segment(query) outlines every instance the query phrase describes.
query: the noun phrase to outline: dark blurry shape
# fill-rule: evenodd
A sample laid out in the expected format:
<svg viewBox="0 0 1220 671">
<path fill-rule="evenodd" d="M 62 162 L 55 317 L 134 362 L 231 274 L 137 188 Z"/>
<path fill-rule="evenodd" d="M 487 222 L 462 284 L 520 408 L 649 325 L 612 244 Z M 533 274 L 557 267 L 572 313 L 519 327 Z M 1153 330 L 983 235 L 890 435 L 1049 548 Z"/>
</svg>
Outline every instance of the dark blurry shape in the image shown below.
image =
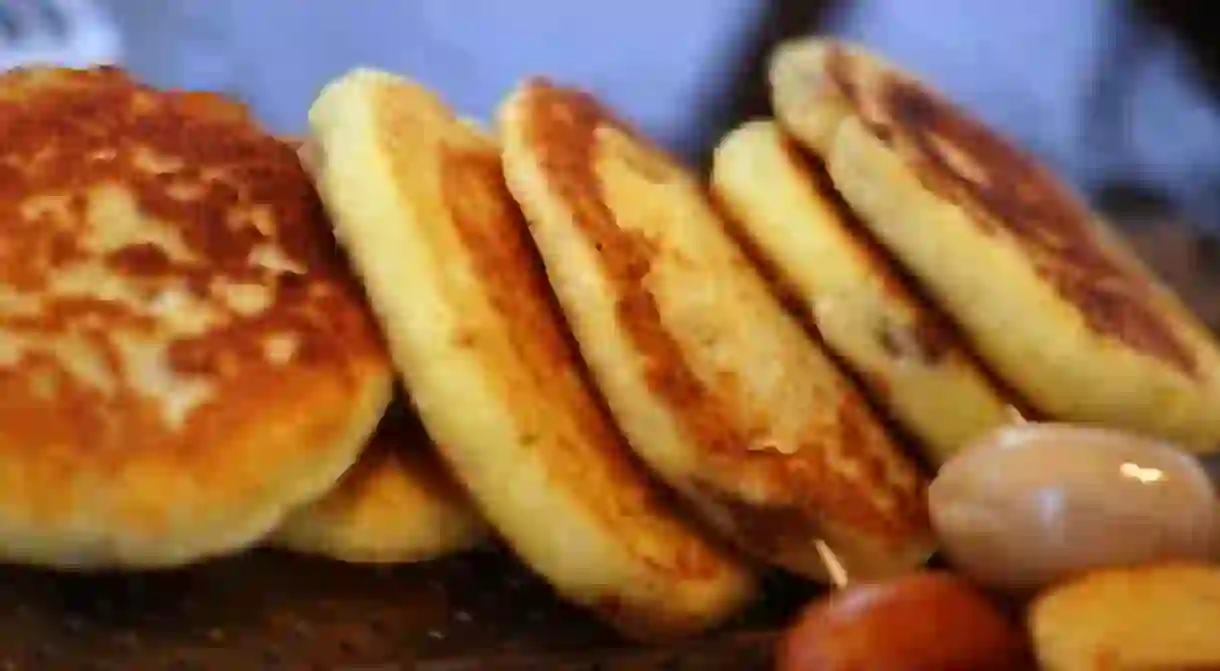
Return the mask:
<svg viewBox="0 0 1220 671">
<path fill-rule="evenodd" d="M 50 34 L 57 37 L 61 37 L 68 32 L 67 20 L 64 14 L 64 10 L 55 2 L 48 0 L 37 0 L 34 4 L 34 9 L 41 23 Z"/>
<path fill-rule="evenodd" d="M 1107 184 L 1099 188 L 1093 197 L 1094 204 L 1101 213 L 1120 220 L 1147 218 L 1165 215 L 1173 210 L 1173 204 L 1163 193 L 1152 187 L 1135 184 Z"/>
<path fill-rule="evenodd" d="M 1137 22 L 1145 23 L 1165 29 L 1181 46 L 1187 54 L 1201 81 L 1212 97 L 1220 98 L 1220 41 L 1216 41 L 1216 32 L 1220 25 L 1220 20 L 1216 17 L 1214 4 L 1205 0 L 1130 0 L 1132 16 Z"/>
<path fill-rule="evenodd" d="M 1147 60 L 1159 41 L 1168 41 L 1181 56 L 1185 77 L 1211 105 L 1214 114 L 1220 101 L 1220 45 L 1212 38 L 1220 23 L 1208 14 L 1208 3 L 1198 0 L 1157 1 L 1153 0 L 1128 0 L 1120 9 L 1125 18 L 1106 41 L 1107 58 L 1094 79 L 1087 112 L 1092 122 L 1084 126 L 1087 139 L 1096 154 L 1113 154 L 1117 148 L 1131 148 L 1132 107 L 1140 91 L 1132 82 L 1131 73 L 1138 70 L 1142 62 Z M 1100 184 L 1090 195 L 1101 212 L 1119 220 L 1177 219 L 1176 225 L 1215 230 L 1217 224 L 1213 208 L 1184 202 L 1181 193 L 1146 175 L 1119 172 Z"/>
<path fill-rule="evenodd" d="M 766 75 L 766 66 L 771 52 L 778 43 L 789 38 L 817 32 L 829 19 L 833 9 L 839 5 L 835 0 L 769 0 L 764 11 L 751 29 L 744 32 L 745 38 L 736 45 L 736 53 L 728 60 L 734 65 L 727 74 L 732 83 L 723 88 L 724 98 L 705 105 L 700 122 L 702 129 L 697 147 L 696 164 L 702 171 L 710 166 L 712 153 L 720 138 L 744 120 L 770 115 L 769 92 Z"/>
<path fill-rule="evenodd" d="M 19 33 L 18 23 L 16 17 L 11 9 L 4 5 L 0 5 L 0 46 L 15 39 Z"/>
</svg>

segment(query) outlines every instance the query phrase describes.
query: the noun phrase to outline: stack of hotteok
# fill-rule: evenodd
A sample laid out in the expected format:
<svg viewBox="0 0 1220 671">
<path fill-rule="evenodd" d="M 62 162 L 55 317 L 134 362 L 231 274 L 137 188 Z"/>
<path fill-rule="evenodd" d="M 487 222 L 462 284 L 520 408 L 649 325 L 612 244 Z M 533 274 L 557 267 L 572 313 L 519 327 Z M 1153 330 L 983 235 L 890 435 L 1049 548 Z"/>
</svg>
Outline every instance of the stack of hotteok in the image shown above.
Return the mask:
<svg viewBox="0 0 1220 671">
<path fill-rule="evenodd" d="M 936 552 L 924 494 L 929 473 L 977 436 L 1005 424 L 1039 418 L 1128 429 L 1202 452 L 1220 441 L 1220 352 L 1210 336 L 1090 211 L 1049 173 L 908 75 L 851 45 L 812 39 L 782 47 L 770 63 L 774 118 L 750 121 L 722 140 L 708 187 L 587 93 L 542 79 L 528 80 L 507 95 L 489 127 L 456 116 L 436 95 L 397 75 L 358 69 L 327 85 L 309 111 L 310 133 L 300 140 L 270 137 L 238 105 L 209 94 L 153 90 L 114 70 L 25 69 L 0 79 L 0 559 L 69 570 L 170 568 L 265 544 L 355 562 L 406 562 L 440 558 L 496 537 L 562 595 L 634 638 L 655 639 L 694 633 L 721 623 L 750 601 L 759 572 L 774 566 L 814 580 L 878 578 L 918 567 Z"/>
</svg>

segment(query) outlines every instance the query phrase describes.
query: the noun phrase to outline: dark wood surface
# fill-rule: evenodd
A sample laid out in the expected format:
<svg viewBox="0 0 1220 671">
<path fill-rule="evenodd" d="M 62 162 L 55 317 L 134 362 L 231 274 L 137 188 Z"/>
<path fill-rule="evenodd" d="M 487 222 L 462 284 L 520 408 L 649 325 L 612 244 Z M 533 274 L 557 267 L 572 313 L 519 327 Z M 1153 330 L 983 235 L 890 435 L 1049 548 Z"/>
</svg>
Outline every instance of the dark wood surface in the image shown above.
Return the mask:
<svg viewBox="0 0 1220 671">
<path fill-rule="evenodd" d="M 560 602 L 544 584 L 499 550 L 485 550 L 429 564 L 391 568 L 354 567 L 271 552 L 260 552 L 175 572 L 81 576 L 14 568 L 0 569 L 0 670 L 155 671 L 165 670 L 234 671 L 322 669 L 377 671 L 418 668 L 426 671 L 525 670 L 606 671 L 743 670 L 768 668 L 772 634 L 810 594 L 810 586 L 777 580 L 763 603 L 720 632 L 670 647 L 629 646 L 583 613 Z"/>
<path fill-rule="evenodd" d="M 744 38 L 732 47 L 732 55 L 725 60 L 734 66 L 725 76 L 728 82 L 721 97 L 706 102 L 695 114 L 700 131 L 694 154 L 687 158 L 705 174 L 710 166 L 712 154 L 720 139 L 743 121 L 771 114 L 770 95 L 766 71 L 770 55 L 777 44 L 790 38 L 817 33 L 842 3 L 835 0 L 765 0 L 757 21 L 744 32 Z"/>
</svg>

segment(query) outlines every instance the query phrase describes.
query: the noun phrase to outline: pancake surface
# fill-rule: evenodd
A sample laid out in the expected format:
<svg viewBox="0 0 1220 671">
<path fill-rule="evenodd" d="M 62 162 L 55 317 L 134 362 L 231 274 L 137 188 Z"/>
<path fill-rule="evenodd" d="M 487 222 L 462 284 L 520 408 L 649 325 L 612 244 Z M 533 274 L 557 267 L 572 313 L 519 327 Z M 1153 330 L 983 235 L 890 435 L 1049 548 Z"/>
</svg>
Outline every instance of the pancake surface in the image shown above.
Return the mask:
<svg viewBox="0 0 1220 671">
<path fill-rule="evenodd" d="M 736 557 L 717 546 L 673 511 L 629 450 L 587 383 L 578 355 L 563 324 L 516 205 L 504 187 L 498 146 L 471 124 L 459 121 L 441 100 L 417 85 L 385 73 L 357 70 L 328 85 L 310 111 L 311 143 L 306 152 L 340 240 L 363 278 L 407 390 L 439 452 L 493 526 L 523 560 L 555 586 L 560 595 L 593 611 L 630 637 L 659 638 L 691 633 L 718 623 L 737 610 L 752 592 L 753 578 Z"/>
<path fill-rule="evenodd" d="M 444 467 L 418 420 L 406 410 L 392 407 L 356 463 L 327 496 L 290 514 L 274 535 L 273 544 L 286 549 L 354 563 L 392 563 L 425 561 L 470 548 L 485 539 L 487 529 L 467 496 Z"/>
<path fill-rule="evenodd" d="M 729 235 L 697 183 L 687 173 L 585 93 L 536 80 L 519 87 L 499 110 L 506 179 L 526 214 L 549 277 L 595 380 L 634 449 L 715 526 L 762 559 L 814 577 L 823 577 L 825 540 L 855 577 L 886 574 L 910 568 L 926 559 L 932 548 L 923 496 L 924 482 L 853 385 L 783 307 Z"/>
<path fill-rule="evenodd" d="M 236 105 L 214 96 L 160 92 L 138 85 L 117 70 L 32 69 L 0 76 L 0 338 L 0 560 L 76 568 L 169 566 L 248 547 L 274 528 L 286 512 L 324 493 L 353 462 L 389 401 L 392 375 L 374 323 L 330 238 L 320 202 L 291 149 L 259 131 Z"/>
<path fill-rule="evenodd" d="M 1220 569 L 1214 565 L 1169 562 L 1157 564 L 1096 570 L 1044 589 L 1028 608 L 1027 623 L 1041 669 L 1049 671 L 1107 671 L 1111 669 L 1127 671 L 1203 671 L 1220 668 L 1220 639 L 1215 635 L 1220 623 Z"/>
<path fill-rule="evenodd" d="M 723 138 L 715 153 L 711 180 L 713 190 L 736 234 L 778 288 L 811 320 L 827 346 L 852 368 L 867 389 L 921 445 L 929 463 L 938 466 L 974 438 L 1013 419 L 1013 412 L 1005 397 L 971 359 L 957 332 L 911 288 L 840 201 L 820 166 L 807 159 L 777 125 L 770 121 L 751 121 Z"/>
<path fill-rule="evenodd" d="M 874 55 L 847 44 L 815 39 L 783 45 L 773 57 L 770 74 L 776 116 L 795 137 L 824 160 L 835 186 L 870 229 L 961 325 L 987 364 L 1038 411 L 1054 419 L 1111 425 L 1176 440 L 1202 452 L 1220 444 L 1220 357 L 1214 340 L 1188 311 L 1138 263 L 1113 232 L 1046 169 L 922 84 Z"/>
</svg>

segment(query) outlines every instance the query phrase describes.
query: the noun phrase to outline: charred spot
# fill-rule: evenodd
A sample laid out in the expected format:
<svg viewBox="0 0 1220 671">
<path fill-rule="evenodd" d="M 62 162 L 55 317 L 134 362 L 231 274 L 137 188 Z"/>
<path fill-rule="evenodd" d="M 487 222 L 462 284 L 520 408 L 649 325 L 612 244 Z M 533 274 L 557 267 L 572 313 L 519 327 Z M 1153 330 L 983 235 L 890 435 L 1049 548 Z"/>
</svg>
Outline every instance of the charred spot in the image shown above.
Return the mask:
<svg viewBox="0 0 1220 671">
<path fill-rule="evenodd" d="M 285 272 L 276 275 L 276 288 L 279 294 L 287 299 L 292 300 L 298 299 L 306 294 L 309 288 L 309 280 L 305 275 L 293 272 Z"/>
<path fill-rule="evenodd" d="M 752 553 L 773 555 L 796 546 L 808 546 L 817 538 L 820 521 L 816 513 L 797 505 L 766 502 L 750 502 L 726 492 L 722 487 L 696 480 L 692 484 L 699 493 L 699 497 L 721 511 L 723 517 L 730 525 L 732 534 L 737 542 Z"/>
<path fill-rule="evenodd" d="M 65 231 L 56 231 L 49 234 L 46 261 L 52 267 L 61 266 L 80 257 L 82 253 L 77 239 L 72 233 Z"/>
<path fill-rule="evenodd" d="M 109 254 L 107 260 L 109 265 L 123 273 L 135 276 L 152 277 L 163 277 L 173 274 L 176 266 L 162 247 L 152 243 L 140 243 L 126 246 Z"/>
<path fill-rule="evenodd" d="M 910 324 L 896 324 L 890 321 L 884 321 L 878 325 L 876 337 L 883 350 L 892 358 L 900 360 L 908 360 L 927 365 L 937 364 L 948 352 L 953 344 L 947 333 L 925 320 L 917 320 Z"/>
</svg>

